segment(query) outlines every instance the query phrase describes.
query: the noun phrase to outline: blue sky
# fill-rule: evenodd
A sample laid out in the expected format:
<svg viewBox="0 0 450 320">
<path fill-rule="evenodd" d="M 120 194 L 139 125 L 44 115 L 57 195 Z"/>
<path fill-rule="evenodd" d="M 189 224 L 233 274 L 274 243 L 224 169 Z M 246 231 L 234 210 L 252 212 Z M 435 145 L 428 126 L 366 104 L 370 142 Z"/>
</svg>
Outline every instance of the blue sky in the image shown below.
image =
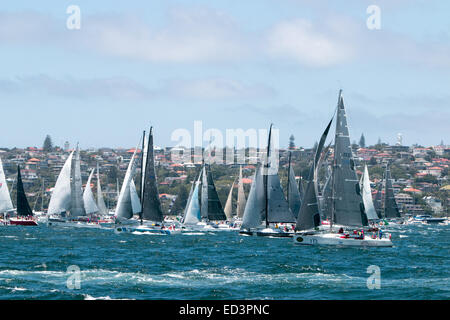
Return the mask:
<svg viewBox="0 0 450 320">
<path fill-rule="evenodd" d="M 170 134 L 179 127 L 193 131 L 194 120 L 202 120 L 204 129 L 267 128 L 272 121 L 280 131 L 281 146 L 287 146 L 289 134 L 294 134 L 297 145 L 310 147 L 318 138 L 334 110 L 339 89 L 343 89 L 349 120 L 351 139 L 357 141 L 363 132 L 368 143 L 374 143 L 379 139 L 394 144 L 397 133 L 402 133 L 404 144 L 432 145 L 448 139 L 450 115 L 450 1 L 384 0 L 313 1 L 309 0 L 186 1 L 60 1 L 12 1 L 0 4 L 0 103 L 3 134 L 0 139 L 0 147 L 41 146 L 46 134 L 51 134 L 56 145 L 68 140 L 73 144 L 79 141 L 82 148 L 107 146 L 126 147 L 136 145 L 141 131 L 151 125 L 155 126 L 155 143 L 165 146 L 174 145 Z M 66 29 L 66 8 L 73 3 L 81 8 L 81 30 Z M 381 8 L 381 30 L 370 30 L 366 27 L 367 7 L 374 4 Z"/>
</svg>

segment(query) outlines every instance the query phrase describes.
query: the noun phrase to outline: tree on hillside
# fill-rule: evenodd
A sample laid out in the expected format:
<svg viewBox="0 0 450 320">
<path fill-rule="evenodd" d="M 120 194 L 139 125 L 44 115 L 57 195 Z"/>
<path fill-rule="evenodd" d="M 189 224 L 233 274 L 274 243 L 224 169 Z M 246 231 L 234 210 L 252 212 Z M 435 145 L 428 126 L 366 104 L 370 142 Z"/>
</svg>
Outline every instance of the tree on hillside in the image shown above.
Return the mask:
<svg viewBox="0 0 450 320">
<path fill-rule="evenodd" d="M 47 135 L 44 141 L 43 148 L 44 152 L 51 152 L 53 149 L 53 145 L 52 140 L 50 136 L 51 135 Z"/>
<path fill-rule="evenodd" d="M 365 138 L 363 133 L 362 133 L 359 141 L 359 145 L 361 148 L 365 148 Z"/>
<path fill-rule="evenodd" d="M 289 149 L 291 150 L 295 149 L 295 139 L 294 135 L 291 135 L 289 139 Z"/>
</svg>

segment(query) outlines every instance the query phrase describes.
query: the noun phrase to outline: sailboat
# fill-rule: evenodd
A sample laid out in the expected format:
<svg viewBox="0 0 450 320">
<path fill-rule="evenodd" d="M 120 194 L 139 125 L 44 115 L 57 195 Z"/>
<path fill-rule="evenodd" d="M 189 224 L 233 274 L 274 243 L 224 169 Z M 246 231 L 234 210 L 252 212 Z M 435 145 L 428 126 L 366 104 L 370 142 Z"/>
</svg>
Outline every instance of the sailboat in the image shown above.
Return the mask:
<svg viewBox="0 0 450 320">
<path fill-rule="evenodd" d="M 288 224 L 295 223 L 295 218 L 284 195 L 278 173 L 278 165 L 277 153 L 273 152 L 272 135 L 272 124 L 270 127 L 265 161 L 263 166 L 259 165 L 256 170 L 244 214 L 240 234 L 245 235 L 251 235 L 275 237 L 290 237 L 293 235 L 287 227 L 283 230 L 278 228 L 278 224 L 284 223 Z"/>
<path fill-rule="evenodd" d="M 199 231 L 230 231 L 231 229 L 229 225 L 223 222 L 228 220 L 217 193 L 214 182 L 210 166 L 211 165 L 203 163 L 202 167 L 197 180 L 192 186 L 186 209 L 182 221 L 183 225 L 189 229 Z M 199 207 L 197 208 L 196 200 L 199 202 Z"/>
<path fill-rule="evenodd" d="M 374 234 L 370 237 L 365 235 L 362 228 L 368 225 L 368 220 L 366 214 L 359 183 L 355 169 L 355 165 L 352 153 L 345 109 L 342 94 L 341 90 L 338 99 L 334 153 L 331 181 L 331 222 L 329 231 L 319 231 L 320 215 L 316 192 L 314 185 L 316 178 L 315 173 L 333 118 L 330 122 L 321 137 L 311 169 L 308 186 L 298 218 L 295 230 L 294 243 L 304 245 L 325 245 L 389 247 L 393 245 L 390 239 L 390 235 Z M 360 228 L 351 234 L 344 231 L 344 228 Z M 337 232 L 333 232 L 333 223 L 343 226 Z"/>
<path fill-rule="evenodd" d="M 136 210 L 136 200 L 134 199 L 136 194 L 134 182 L 134 178 L 138 164 L 137 163 L 137 157 L 138 147 L 136 147 L 134 152 L 130 160 L 123 182 L 118 198 L 117 205 L 115 210 L 115 214 L 116 224 L 131 225 L 140 225 L 140 220 L 132 217 L 137 213 Z M 133 210 L 133 201 L 135 203 L 135 207 Z M 145 140 L 145 137 L 141 138 Z M 131 188 L 133 184 L 134 188 Z"/>
<path fill-rule="evenodd" d="M 77 146 L 76 150 L 72 151 L 67 159 L 58 177 L 54 188 L 51 197 L 47 213 L 48 216 L 47 225 L 51 226 L 55 226 L 59 225 L 64 226 L 71 226 L 80 227 L 85 226 L 84 223 L 90 221 L 87 216 L 83 199 L 83 193 L 80 163 L 81 163 L 79 146 Z"/>
<path fill-rule="evenodd" d="M 163 224 L 164 219 L 158 192 L 155 168 L 154 157 L 153 134 L 153 128 L 150 128 L 145 156 L 145 159 L 141 163 L 142 168 L 141 185 L 141 199 L 140 203 L 139 200 L 134 181 L 135 180 L 131 179 L 130 190 L 130 199 L 132 210 L 140 212 L 140 226 L 134 227 L 116 227 L 116 233 L 127 232 L 136 232 L 152 234 L 161 234 L 168 235 L 177 232 L 175 225 L 171 225 L 167 227 Z"/>
<path fill-rule="evenodd" d="M 1 158 L 0 159 L 0 214 L 4 216 L 5 219 L 7 215 L 8 215 L 14 211 L 13 203 L 12 202 L 5 175 Z M 5 221 L 3 222 L 6 222 L 6 218 Z"/>
<path fill-rule="evenodd" d="M 28 201 L 25 193 L 21 175 L 20 166 L 18 166 L 17 169 L 18 174 L 17 179 L 17 190 L 16 194 L 17 216 L 16 218 L 10 218 L 8 222 L 12 225 L 33 226 L 38 226 L 37 222 L 33 218 L 33 213 Z"/>
<path fill-rule="evenodd" d="M 390 220 L 389 224 L 392 224 L 392 222 L 397 222 L 397 224 L 402 224 L 401 216 L 396 201 L 393 189 L 390 169 L 390 165 L 391 164 L 387 163 L 385 173 L 384 190 L 385 188 L 384 199 L 384 205 L 383 214 L 384 218 Z"/>
</svg>

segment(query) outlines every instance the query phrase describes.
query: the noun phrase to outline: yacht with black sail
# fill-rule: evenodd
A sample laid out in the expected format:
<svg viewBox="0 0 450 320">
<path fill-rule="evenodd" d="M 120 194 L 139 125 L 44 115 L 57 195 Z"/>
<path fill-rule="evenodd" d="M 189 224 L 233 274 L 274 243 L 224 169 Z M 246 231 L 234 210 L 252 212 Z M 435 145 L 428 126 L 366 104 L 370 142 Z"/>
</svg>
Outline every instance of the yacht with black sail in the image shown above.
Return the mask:
<svg viewBox="0 0 450 320">
<path fill-rule="evenodd" d="M 182 232 L 174 223 L 167 227 L 164 223 L 164 216 L 161 207 L 157 185 L 154 156 L 153 133 L 153 128 L 151 127 L 149 132 L 147 145 L 143 147 L 141 166 L 141 198 L 140 203 L 136 203 L 134 206 L 139 208 L 139 221 L 138 225 L 126 226 L 116 226 L 115 231 L 117 233 L 126 232 L 165 235 Z M 130 201 L 128 211 L 128 217 L 130 217 L 130 208 L 133 212 L 133 198 L 138 200 L 134 182 L 130 179 L 135 170 L 134 162 L 131 166 L 129 178 L 130 180 Z M 124 190 L 124 194 L 128 194 L 128 190 Z M 144 133 L 144 142 L 145 140 L 145 131 Z M 126 212 L 125 210 L 120 212 Z"/>
<path fill-rule="evenodd" d="M 309 181 L 297 221 L 294 243 L 302 245 L 329 245 L 344 246 L 393 247 L 389 234 L 383 234 L 379 231 L 370 235 L 365 233 L 363 228 L 368 226 L 368 221 L 355 168 L 355 164 L 352 154 L 348 127 L 342 92 L 340 90 L 336 114 L 336 130 L 334 144 L 333 160 L 331 182 L 331 222 L 328 230 L 319 230 L 320 220 L 320 213 L 315 186 L 315 169 L 318 164 L 326 138 L 333 120 L 331 119 L 320 140 L 310 172 Z M 337 233 L 333 227 L 334 223 L 341 225 Z"/>
</svg>

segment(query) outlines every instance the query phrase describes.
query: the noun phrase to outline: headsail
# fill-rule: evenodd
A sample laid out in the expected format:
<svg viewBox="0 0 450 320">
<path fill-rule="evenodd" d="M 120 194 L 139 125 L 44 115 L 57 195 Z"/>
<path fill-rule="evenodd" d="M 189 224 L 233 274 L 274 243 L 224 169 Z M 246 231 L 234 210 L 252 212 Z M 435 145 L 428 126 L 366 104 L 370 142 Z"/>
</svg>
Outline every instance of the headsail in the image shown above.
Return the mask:
<svg viewBox="0 0 450 320">
<path fill-rule="evenodd" d="M 192 187 L 188 201 L 185 209 L 183 221 L 184 224 L 195 224 L 201 221 L 200 205 L 199 200 L 199 191 L 200 179 L 201 173 L 200 173 L 198 178 L 194 183 Z"/>
<path fill-rule="evenodd" d="M 130 160 L 118 198 L 118 201 L 115 212 L 115 216 L 120 219 L 128 219 L 132 218 L 133 214 L 131 199 L 130 185 L 135 173 L 137 165 L 136 156 L 138 148 L 136 147 L 132 157 Z"/>
<path fill-rule="evenodd" d="M 12 202 L 5 175 L 1 158 L 0 159 L 0 213 L 11 211 L 14 209 Z"/>
<path fill-rule="evenodd" d="M 138 195 L 134 179 L 132 179 L 130 185 L 130 197 L 132 206 L 132 210 L 133 214 L 138 214 L 142 212 L 142 208 L 141 201 Z"/>
<path fill-rule="evenodd" d="M 72 152 L 67 159 L 57 179 L 55 186 L 53 190 L 48 209 L 48 214 L 58 214 L 62 212 L 69 211 L 71 208 L 71 177 L 73 157 L 75 151 Z"/>
<path fill-rule="evenodd" d="M 233 217 L 232 210 L 232 201 L 233 191 L 236 181 L 236 179 L 232 184 L 229 192 L 224 210 L 224 212 L 226 216 L 228 221 L 231 221 Z"/>
<path fill-rule="evenodd" d="M 267 151 L 267 155 L 265 167 L 264 185 L 265 203 L 266 226 L 270 223 L 291 223 L 295 222 L 295 218 L 290 209 L 282 188 L 278 172 L 278 154 L 276 149 L 275 151 L 272 141 L 272 126 L 271 124 L 269 135 Z"/>
<path fill-rule="evenodd" d="M 105 203 L 101 186 L 99 167 L 98 162 L 97 164 L 97 206 L 101 214 L 104 215 L 108 214 L 108 211 L 106 207 Z"/>
<path fill-rule="evenodd" d="M 392 183 L 391 179 L 390 166 L 388 163 L 386 167 L 385 178 L 385 191 L 384 212 L 384 216 L 387 218 L 396 218 L 401 216 L 395 199 Z"/>
<path fill-rule="evenodd" d="M 325 142 L 330 128 L 333 120 L 333 117 L 323 133 L 317 148 L 315 157 L 309 172 L 308 182 L 301 206 L 298 216 L 295 230 L 298 231 L 311 229 L 317 227 L 320 223 L 320 212 L 316 193 L 314 177 L 315 175 L 315 168 L 320 159 L 320 156 Z"/>
<path fill-rule="evenodd" d="M 246 199 L 243 182 L 242 167 L 241 165 L 240 167 L 239 177 L 238 186 L 237 210 L 236 214 L 239 218 L 243 217 L 246 205 Z"/>
<path fill-rule="evenodd" d="M 332 221 L 337 224 L 348 226 L 366 226 L 368 223 L 366 216 L 358 179 L 355 169 L 355 165 L 352 153 L 346 114 L 342 95 L 340 91 L 337 112 L 333 172 L 332 183 L 333 197 L 332 213 Z"/>
<path fill-rule="evenodd" d="M 17 193 L 16 197 L 17 201 L 17 215 L 20 216 L 32 216 L 33 214 L 32 210 L 30 206 L 25 193 L 21 176 L 20 166 L 18 166 L 17 171 L 18 169 L 17 186 Z"/>
<path fill-rule="evenodd" d="M 203 167 L 202 178 L 201 208 L 201 215 L 203 219 L 222 221 L 227 219 L 222 206 L 215 187 L 210 167 L 206 163 Z"/>
<path fill-rule="evenodd" d="M 260 226 L 265 215 L 265 208 L 264 187 L 262 173 L 262 168 L 259 164 L 255 172 L 243 217 L 243 220 L 241 228 L 246 229 L 255 228 Z"/>
<path fill-rule="evenodd" d="M 95 171 L 95 169 L 92 169 L 87 182 L 86 185 L 83 195 L 84 207 L 87 214 L 91 214 L 99 212 L 92 190 L 91 185 L 91 181 Z"/>
<path fill-rule="evenodd" d="M 142 207 L 142 219 L 147 220 L 158 222 L 162 222 L 164 218 L 161 207 L 157 185 L 154 158 L 153 135 L 152 127 L 150 129 L 147 150 L 147 156 L 145 162 L 144 188 L 143 192 Z"/>
<path fill-rule="evenodd" d="M 362 192 L 363 196 L 364 206 L 366 210 L 366 213 L 368 220 L 374 220 L 378 219 L 378 217 L 375 210 L 373 202 L 371 186 L 370 185 L 369 175 L 367 165 L 365 165 L 364 172 L 362 178 Z"/>
</svg>

